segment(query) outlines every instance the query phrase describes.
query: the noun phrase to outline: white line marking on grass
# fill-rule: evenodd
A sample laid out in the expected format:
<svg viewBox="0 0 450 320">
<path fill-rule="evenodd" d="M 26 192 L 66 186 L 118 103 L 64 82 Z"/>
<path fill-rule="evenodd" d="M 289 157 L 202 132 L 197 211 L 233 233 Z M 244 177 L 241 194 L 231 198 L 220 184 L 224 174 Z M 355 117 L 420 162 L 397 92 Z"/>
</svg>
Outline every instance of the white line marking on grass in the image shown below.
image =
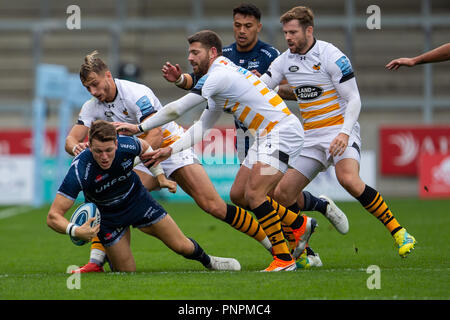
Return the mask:
<svg viewBox="0 0 450 320">
<path fill-rule="evenodd" d="M 28 211 L 31 211 L 31 208 L 27 206 L 16 206 L 18 207 L 13 207 L 5 209 L 0 211 L 0 220 L 3 219 L 4 219 L 21 214 L 22 214 Z"/>
</svg>

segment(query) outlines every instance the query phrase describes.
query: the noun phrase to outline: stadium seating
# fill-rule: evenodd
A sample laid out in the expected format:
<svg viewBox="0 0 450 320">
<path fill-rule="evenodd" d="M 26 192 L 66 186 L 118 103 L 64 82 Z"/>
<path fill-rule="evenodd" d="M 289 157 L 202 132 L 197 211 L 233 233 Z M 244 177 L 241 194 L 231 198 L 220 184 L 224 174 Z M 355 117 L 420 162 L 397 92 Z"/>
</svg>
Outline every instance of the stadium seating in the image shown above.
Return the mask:
<svg viewBox="0 0 450 320">
<path fill-rule="evenodd" d="M 407 82 L 384 71 L 383 67 L 391 58 L 419 53 L 423 51 L 423 31 L 418 27 L 390 28 L 389 34 L 375 30 L 370 32 L 361 27 L 354 30 L 353 62 L 363 96 L 415 95 L 422 96 L 422 71 L 418 68 L 408 74 Z M 137 63 L 142 69 L 142 81 L 150 85 L 164 101 L 173 98 L 173 92 L 164 80 L 160 76 L 160 66 L 167 60 L 180 63 L 184 69 L 189 69 L 186 59 L 186 28 L 179 29 L 145 30 L 126 30 L 121 33 L 119 49 L 122 61 Z M 0 100 L 7 99 L 30 100 L 33 95 L 33 71 L 34 63 L 32 31 L 22 28 L 18 30 L 0 30 Z M 47 31 L 42 37 L 42 51 L 41 62 L 66 65 L 71 72 L 76 72 L 83 56 L 92 49 L 96 48 L 107 57 L 111 50 L 111 33 L 106 30 L 62 30 Z M 19 2 L 8 1 L 1 5 L 0 17 L 6 24 L 8 20 L 26 22 L 41 21 L 45 18 L 63 20 L 67 18 L 66 8 L 70 3 L 66 1 L 40 1 L 24 0 Z M 178 0 L 168 2 L 133 0 L 125 2 L 126 16 L 130 18 L 181 18 L 192 18 L 196 12 L 190 1 Z M 222 35 L 225 44 L 232 42 L 231 23 L 231 8 L 240 1 L 219 2 L 215 1 L 202 1 L 203 5 L 200 11 L 207 18 L 230 18 L 230 25 L 215 29 Z M 77 2 L 81 9 L 82 19 L 115 19 L 121 15 L 116 1 L 90 1 L 84 0 Z M 303 2 L 313 8 L 318 19 L 339 15 L 345 16 L 345 1 L 316 0 Z M 382 17 L 386 12 L 403 16 L 410 14 L 419 15 L 421 0 L 410 1 L 403 0 L 392 2 L 384 2 L 382 6 Z M 345 28 L 324 27 L 316 26 L 316 33 L 319 38 L 332 42 L 346 51 Z M 263 21 L 270 18 L 270 12 L 278 14 L 298 4 L 298 0 L 281 0 L 279 7 L 270 9 L 270 2 L 266 0 L 252 1 L 263 10 Z M 450 68 L 447 64 L 434 69 L 434 91 L 437 95 L 445 93 L 447 88 L 442 80 L 448 73 Z M 447 41 L 448 27 L 433 28 L 432 43 L 436 46 Z M 450 15 L 450 9 L 446 0 L 433 0 L 431 12 Z M 355 1 L 355 15 L 364 16 L 367 7 L 371 1 Z M 281 31 L 272 42 L 282 51 L 285 47 Z M 262 40 L 271 41 L 267 29 L 261 35 Z M 42 6 L 47 2 L 49 7 Z"/>
<path fill-rule="evenodd" d="M 48 0 L 22 0 L 18 1 L 3 1 L 0 15 L 0 127 L 31 126 L 31 102 L 34 96 L 34 69 L 37 62 L 66 65 L 69 72 L 77 73 L 84 55 L 96 48 L 113 69 L 115 62 L 133 62 L 141 68 L 141 81 L 152 88 L 164 104 L 182 95 L 184 91 L 174 88 L 161 77 L 161 66 L 166 61 L 180 64 L 184 70 L 191 71 L 187 59 L 187 36 L 199 29 L 212 28 L 220 34 L 225 45 L 233 42 L 231 9 L 242 0 L 215 1 L 211 0 L 179 0 L 163 1 L 133 0 L 123 1 L 99 0 L 95 1 L 81 0 L 75 2 L 81 7 L 82 30 L 69 30 L 65 28 L 66 10 L 72 1 Z M 281 51 L 286 50 L 285 42 L 278 23 L 279 15 L 294 6 L 301 4 L 312 7 L 316 15 L 315 33 L 318 38 L 333 43 L 346 53 L 350 54 L 363 101 L 363 106 L 367 106 L 367 101 L 377 101 L 381 98 L 415 99 L 418 103 L 406 112 L 389 112 L 395 109 L 396 105 L 386 105 L 384 110 L 366 108 L 360 118 L 365 149 L 378 151 L 378 126 L 388 123 L 420 123 L 423 119 L 423 111 L 418 108 L 423 98 L 424 84 L 423 67 L 399 71 L 395 73 L 386 71 L 384 65 L 392 59 L 402 56 L 412 56 L 423 52 L 425 36 L 419 18 L 409 19 L 410 26 L 392 26 L 382 25 L 387 18 L 395 16 L 407 19 L 412 16 L 418 17 L 421 13 L 422 0 L 383 1 L 381 5 L 381 30 L 368 30 L 364 24 L 367 6 L 373 4 L 373 0 L 305 0 L 300 3 L 296 0 L 252 0 L 263 12 L 262 22 L 265 26 L 260 36 L 262 40 L 271 43 Z M 439 99 L 448 98 L 448 75 L 450 71 L 450 63 L 433 65 L 433 95 Z M 383 190 L 395 194 L 415 194 L 416 185 L 407 180 L 381 178 L 378 183 Z M 167 25 L 157 29 L 148 30 L 138 26 L 121 31 L 118 40 L 110 27 L 123 22 L 125 18 Z M 450 7 L 447 0 L 432 0 L 431 5 L 431 14 L 448 22 L 450 16 Z M 352 30 L 353 40 L 349 47 L 346 30 L 347 16 L 346 3 L 354 3 L 353 15 L 359 18 L 360 25 Z M 448 42 L 449 24 L 432 28 L 431 48 Z M 58 103 L 50 101 L 47 113 L 47 126 L 58 127 Z M 434 110 L 434 123 L 448 123 L 450 119 L 449 108 Z M 41 33 L 40 42 L 36 42 L 34 30 L 37 25 L 56 23 L 60 26 Z M 106 22 L 104 27 L 95 29 L 83 28 L 83 22 L 96 23 Z M 278 27 L 275 31 L 268 28 L 269 21 Z M 341 25 L 330 25 L 331 20 L 340 21 Z M 120 61 L 114 61 L 114 52 L 120 55 Z M 214 22 L 216 27 L 209 26 L 208 21 Z M 195 115 L 188 115 L 189 120 L 195 119 Z M 231 124 L 230 118 L 224 124 Z"/>
</svg>

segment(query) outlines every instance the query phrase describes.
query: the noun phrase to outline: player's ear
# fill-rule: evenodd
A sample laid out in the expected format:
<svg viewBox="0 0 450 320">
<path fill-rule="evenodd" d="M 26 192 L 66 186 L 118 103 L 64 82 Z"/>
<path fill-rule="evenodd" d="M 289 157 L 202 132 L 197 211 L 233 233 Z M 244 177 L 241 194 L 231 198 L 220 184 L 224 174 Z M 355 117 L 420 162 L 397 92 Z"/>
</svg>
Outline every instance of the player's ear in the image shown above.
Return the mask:
<svg viewBox="0 0 450 320">
<path fill-rule="evenodd" d="M 308 36 L 312 36 L 313 34 L 313 28 L 312 26 L 308 26 L 305 30 L 306 31 L 306 35 Z"/>
<path fill-rule="evenodd" d="M 210 50 L 210 56 L 211 58 L 215 58 L 219 56 L 218 51 L 216 47 L 211 47 Z"/>
<path fill-rule="evenodd" d="M 259 33 L 261 31 L 262 27 L 262 23 L 258 22 L 257 27 L 257 32 Z"/>
<path fill-rule="evenodd" d="M 111 70 L 106 70 L 105 73 L 104 72 L 106 78 L 112 79 L 112 75 L 110 71 Z"/>
</svg>

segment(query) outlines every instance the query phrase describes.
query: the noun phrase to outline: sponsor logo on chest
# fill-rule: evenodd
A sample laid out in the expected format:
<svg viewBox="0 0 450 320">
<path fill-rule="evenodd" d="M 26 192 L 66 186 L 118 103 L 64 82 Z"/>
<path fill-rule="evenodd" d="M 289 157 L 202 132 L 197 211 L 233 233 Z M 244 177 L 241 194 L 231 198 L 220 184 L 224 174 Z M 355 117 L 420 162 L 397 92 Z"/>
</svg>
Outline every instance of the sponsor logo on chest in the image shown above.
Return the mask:
<svg viewBox="0 0 450 320">
<path fill-rule="evenodd" d="M 301 86 L 294 88 L 294 92 L 298 99 L 305 100 L 312 100 L 318 98 L 323 92 L 323 88 L 316 86 L 312 86 L 309 85 L 305 86 Z"/>
<path fill-rule="evenodd" d="M 120 176 L 116 178 L 111 179 L 111 180 L 106 182 L 100 186 L 95 188 L 95 192 L 98 193 L 99 193 L 113 186 L 118 182 L 120 182 L 124 181 L 129 177 L 131 176 L 132 170 L 124 175 Z M 100 181 L 103 180 L 102 178 Z"/>
</svg>

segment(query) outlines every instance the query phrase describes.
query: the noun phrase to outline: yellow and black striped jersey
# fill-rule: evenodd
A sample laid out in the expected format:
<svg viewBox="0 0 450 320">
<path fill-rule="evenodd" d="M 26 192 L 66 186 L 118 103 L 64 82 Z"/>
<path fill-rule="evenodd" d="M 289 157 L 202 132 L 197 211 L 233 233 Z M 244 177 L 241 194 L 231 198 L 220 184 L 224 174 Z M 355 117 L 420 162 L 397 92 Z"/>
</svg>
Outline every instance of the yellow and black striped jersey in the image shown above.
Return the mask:
<svg viewBox="0 0 450 320">
<path fill-rule="evenodd" d="M 200 78 L 192 92 L 200 95 L 207 99 L 209 109 L 213 111 L 220 110 L 232 114 L 236 120 L 244 127 L 249 129 L 253 133 L 258 132 L 258 134 L 268 133 L 276 125 L 291 113 L 285 103 L 277 93 L 267 87 L 256 75 L 244 68 L 237 66 L 227 58 L 220 56 L 213 63 L 210 67 L 207 74 Z"/>
</svg>

